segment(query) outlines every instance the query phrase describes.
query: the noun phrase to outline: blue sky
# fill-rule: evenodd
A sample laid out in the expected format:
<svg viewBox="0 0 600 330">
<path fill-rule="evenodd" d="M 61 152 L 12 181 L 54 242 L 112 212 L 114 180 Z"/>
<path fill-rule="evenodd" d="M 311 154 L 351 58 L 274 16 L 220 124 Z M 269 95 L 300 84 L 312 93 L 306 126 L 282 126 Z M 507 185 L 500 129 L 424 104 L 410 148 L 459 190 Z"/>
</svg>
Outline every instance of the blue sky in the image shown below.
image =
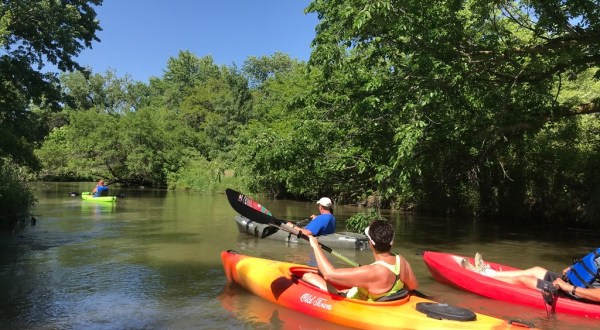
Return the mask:
<svg viewBox="0 0 600 330">
<path fill-rule="evenodd" d="M 94 73 L 102 73 L 111 67 L 120 77 L 128 73 L 134 80 L 145 82 L 152 76 L 161 76 L 169 58 L 176 57 L 179 51 L 187 50 L 200 57 L 211 54 L 216 64 L 242 66 L 245 59 L 250 56 L 268 56 L 278 51 L 285 53 L 298 60 L 308 60 L 311 51 L 310 44 L 315 35 L 315 27 L 318 21 L 315 14 L 305 15 L 304 10 L 311 0 L 142 0 L 104 0 L 103 6 L 97 8 L 97 17 L 103 30 L 97 33 L 102 42 L 93 42 L 93 48 L 84 50 L 78 57 L 78 63 L 91 68 Z"/>
</svg>

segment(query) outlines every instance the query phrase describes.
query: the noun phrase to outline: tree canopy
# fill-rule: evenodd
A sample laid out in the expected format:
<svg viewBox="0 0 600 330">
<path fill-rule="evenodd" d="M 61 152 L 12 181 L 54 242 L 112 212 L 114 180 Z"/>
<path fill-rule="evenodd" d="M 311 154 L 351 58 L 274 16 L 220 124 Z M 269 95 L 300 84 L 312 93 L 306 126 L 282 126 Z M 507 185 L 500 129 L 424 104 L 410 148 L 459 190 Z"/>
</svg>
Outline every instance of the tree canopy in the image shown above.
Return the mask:
<svg viewBox="0 0 600 330">
<path fill-rule="evenodd" d="M 40 122 L 39 113 L 32 111 L 31 104 L 44 106 L 49 110 L 58 110 L 61 99 L 60 90 L 57 85 L 58 80 L 55 73 L 41 71 L 46 64 L 55 65 L 60 71 L 70 71 L 83 69 L 74 59 L 83 49 L 92 47 L 92 41 L 99 41 L 95 34 L 100 29 L 93 6 L 102 4 L 102 0 L 68 0 L 60 1 L 52 0 L 30 1 L 15 0 L 0 2 L 0 83 L 0 156 L 11 156 L 18 164 L 35 165 L 36 161 L 32 153 L 35 142 L 41 140 L 45 134 L 44 125 Z"/>
<path fill-rule="evenodd" d="M 270 56 L 248 57 L 241 68 L 216 65 L 210 56 L 200 57 L 185 50 L 167 61 L 163 75 L 143 84 L 117 77 L 113 71 L 86 76 L 75 72 L 61 76 L 64 110 L 44 122 L 52 130 L 36 153 L 42 162 L 42 176 L 64 178 L 105 178 L 126 184 L 187 189 L 222 188 L 226 184 L 279 197 L 314 199 L 328 195 L 338 203 L 374 204 L 383 207 L 495 218 L 594 224 L 600 211 L 599 182 L 600 141 L 598 116 L 600 36 L 598 2 L 586 0 L 548 1 L 471 1 L 313 0 L 306 10 L 319 18 L 308 64 L 278 52 Z M 42 105 L 39 112 L 51 111 Z"/>
</svg>

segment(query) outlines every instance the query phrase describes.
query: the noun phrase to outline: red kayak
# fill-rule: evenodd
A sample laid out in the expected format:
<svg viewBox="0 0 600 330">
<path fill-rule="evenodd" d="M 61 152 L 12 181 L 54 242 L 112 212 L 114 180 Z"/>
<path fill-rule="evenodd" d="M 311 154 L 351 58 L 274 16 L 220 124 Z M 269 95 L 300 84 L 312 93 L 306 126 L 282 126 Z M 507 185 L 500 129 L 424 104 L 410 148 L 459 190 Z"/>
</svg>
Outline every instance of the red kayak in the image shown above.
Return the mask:
<svg viewBox="0 0 600 330">
<path fill-rule="evenodd" d="M 435 252 L 427 251 L 423 253 L 423 259 L 432 275 L 437 281 L 455 286 L 461 289 L 475 293 L 479 295 L 494 299 L 546 309 L 546 305 L 539 290 L 527 288 L 519 285 L 512 285 L 467 269 L 463 268 L 460 264 L 464 256 Z M 600 318 L 600 304 L 586 303 L 559 297 L 556 303 L 555 309 L 557 313 L 565 313 L 595 318 Z M 520 269 L 486 261 L 494 271 L 520 270 Z M 470 262 L 474 263 L 473 258 L 469 258 Z"/>
</svg>

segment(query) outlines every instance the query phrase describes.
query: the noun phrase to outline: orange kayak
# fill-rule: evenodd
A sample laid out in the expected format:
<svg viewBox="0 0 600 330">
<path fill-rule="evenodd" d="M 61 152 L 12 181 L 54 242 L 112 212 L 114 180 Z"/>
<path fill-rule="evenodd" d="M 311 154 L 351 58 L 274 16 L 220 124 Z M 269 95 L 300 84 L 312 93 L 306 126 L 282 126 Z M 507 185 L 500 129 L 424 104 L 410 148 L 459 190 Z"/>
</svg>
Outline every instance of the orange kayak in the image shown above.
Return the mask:
<svg viewBox="0 0 600 330">
<path fill-rule="evenodd" d="M 234 282 L 256 295 L 271 302 L 326 321 L 349 327 L 364 329 L 368 328 L 389 329 L 520 329 L 533 327 L 530 323 L 518 321 L 509 321 L 473 312 L 467 309 L 441 304 L 412 295 L 407 295 L 397 300 L 384 302 L 371 302 L 347 298 L 321 290 L 301 280 L 302 275 L 307 272 L 317 272 L 316 268 L 302 265 L 242 255 L 234 251 L 223 251 L 220 256 L 228 282 Z"/>
</svg>

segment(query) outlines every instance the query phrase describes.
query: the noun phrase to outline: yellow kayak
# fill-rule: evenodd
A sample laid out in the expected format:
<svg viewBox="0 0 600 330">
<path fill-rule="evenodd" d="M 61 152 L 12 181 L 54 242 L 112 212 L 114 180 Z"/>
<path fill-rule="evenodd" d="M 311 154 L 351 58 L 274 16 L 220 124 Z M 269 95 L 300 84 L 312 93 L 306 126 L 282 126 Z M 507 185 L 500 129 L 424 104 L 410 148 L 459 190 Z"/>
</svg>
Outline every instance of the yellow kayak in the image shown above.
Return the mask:
<svg viewBox="0 0 600 330">
<path fill-rule="evenodd" d="M 509 321 L 473 312 L 467 309 L 443 304 L 408 294 L 392 301 L 380 302 L 373 302 L 351 299 L 324 291 L 301 280 L 302 275 L 307 272 L 317 272 L 316 268 L 301 265 L 242 255 L 234 251 L 222 251 L 221 258 L 225 273 L 228 281 L 236 283 L 256 295 L 274 303 L 326 321 L 350 327 L 364 329 L 513 329 L 533 328 L 530 323 L 518 321 Z"/>
</svg>

